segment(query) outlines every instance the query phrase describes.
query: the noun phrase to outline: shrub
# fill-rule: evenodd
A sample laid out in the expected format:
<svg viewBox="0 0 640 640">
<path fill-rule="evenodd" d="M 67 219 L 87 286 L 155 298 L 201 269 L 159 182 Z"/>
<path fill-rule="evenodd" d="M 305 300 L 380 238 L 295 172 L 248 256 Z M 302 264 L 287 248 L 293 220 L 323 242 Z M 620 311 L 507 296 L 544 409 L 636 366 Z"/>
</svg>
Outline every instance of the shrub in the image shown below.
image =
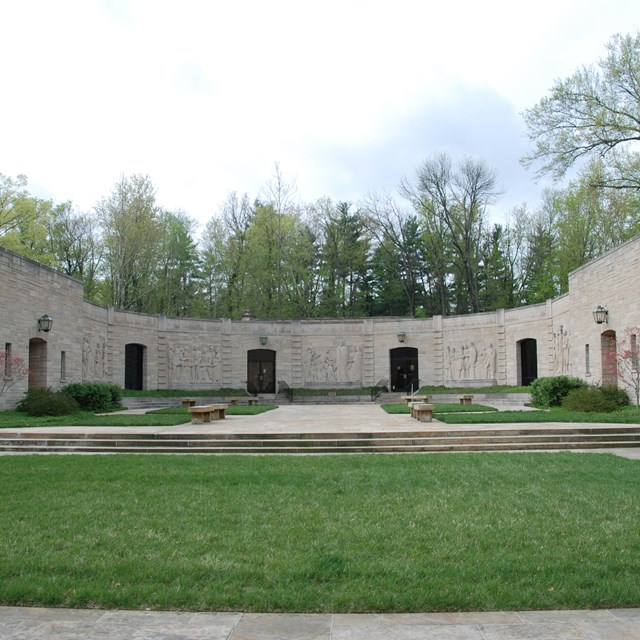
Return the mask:
<svg viewBox="0 0 640 640">
<path fill-rule="evenodd" d="M 613 402 L 616 408 L 620 408 L 628 406 L 629 402 L 629 398 L 625 390 L 619 388 L 615 385 L 603 385 L 599 387 L 606 398 Z"/>
<path fill-rule="evenodd" d="M 585 387 L 571 390 L 562 400 L 562 407 L 567 410 L 571 411 L 608 413 L 616 410 L 617 407 L 614 400 L 607 396 L 600 387 Z"/>
<path fill-rule="evenodd" d="M 74 398 L 80 407 L 84 410 L 95 412 L 107 412 L 119 408 L 121 404 L 122 393 L 120 388 L 116 385 L 96 383 L 73 383 L 65 386 L 64 391 Z"/>
<path fill-rule="evenodd" d="M 530 386 L 531 399 L 534 406 L 539 407 L 547 407 L 560 406 L 564 397 L 572 390 L 583 388 L 587 386 L 585 382 L 578 378 L 567 376 L 554 376 L 535 379 Z"/>
<path fill-rule="evenodd" d="M 24 397 L 18 405 L 16 410 L 24 412 L 31 416 L 54 416 L 69 415 L 79 411 L 79 405 L 70 395 L 63 391 L 53 391 L 48 388 L 29 388 Z"/>
</svg>

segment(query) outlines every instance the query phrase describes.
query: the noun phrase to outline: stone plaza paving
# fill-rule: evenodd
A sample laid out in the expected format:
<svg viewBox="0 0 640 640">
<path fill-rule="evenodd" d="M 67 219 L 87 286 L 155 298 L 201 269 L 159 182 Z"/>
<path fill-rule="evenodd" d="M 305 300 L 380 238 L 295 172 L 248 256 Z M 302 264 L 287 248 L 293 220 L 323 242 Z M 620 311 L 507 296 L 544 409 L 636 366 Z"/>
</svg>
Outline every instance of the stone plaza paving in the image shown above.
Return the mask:
<svg viewBox="0 0 640 640">
<path fill-rule="evenodd" d="M 431 613 L 405 614 L 308 614 L 210 613 L 79 610 L 6 607 L 0 609 L 0 639 L 5 640 L 130 640 L 388 640 L 617 640 L 640 639 L 640 608 L 606 610 Z"/>
</svg>

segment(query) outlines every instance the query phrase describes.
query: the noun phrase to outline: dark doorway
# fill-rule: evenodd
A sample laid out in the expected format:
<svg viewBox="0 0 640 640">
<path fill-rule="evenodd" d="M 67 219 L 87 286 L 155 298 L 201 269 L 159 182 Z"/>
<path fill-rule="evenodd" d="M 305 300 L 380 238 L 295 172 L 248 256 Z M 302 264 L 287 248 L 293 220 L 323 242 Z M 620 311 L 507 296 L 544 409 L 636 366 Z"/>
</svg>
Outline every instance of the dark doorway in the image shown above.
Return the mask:
<svg viewBox="0 0 640 640">
<path fill-rule="evenodd" d="M 140 390 L 144 389 L 144 363 L 145 345 L 131 343 L 125 346 L 125 389 Z"/>
<path fill-rule="evenodd" d="M 536 339 L 525 339 L 518 342 L 520 359 L 520 385 L 524 386 L 528 386 L 538 377 L 537 362 L 537 343 Z"/>
<path fill-rule="evenodd" d="M 32 338 L 29 342 L 29 363 L 28 388 L 41 387 L 47 387 L 47 342 L 39 338 Z"/>
<path fill-rule="evenodd" d="M 390 349 L 390 362 L 391 370 L 390 375 L 391 391 L 411 392 L 417 390 L 419 386 L 418 349 L 409 347 Z"/>
<path fill-rule="evenodd" d="M 262 349 L 255 349 L 247 352 L 247 391 L 252 394 L 265 393 L 276 393 L 276 352 L 272 350 Z"/>
</svg>

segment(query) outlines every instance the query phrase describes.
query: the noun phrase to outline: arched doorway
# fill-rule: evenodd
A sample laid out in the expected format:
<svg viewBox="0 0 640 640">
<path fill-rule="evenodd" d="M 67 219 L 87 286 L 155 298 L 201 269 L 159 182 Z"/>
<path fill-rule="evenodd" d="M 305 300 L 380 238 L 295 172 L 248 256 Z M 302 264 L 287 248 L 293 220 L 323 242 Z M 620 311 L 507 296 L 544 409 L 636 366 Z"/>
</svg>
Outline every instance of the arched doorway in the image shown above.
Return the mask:
<svg viewBox="0 0 640 640">
<path fill-rule="evenodd" d="M 519 369 L 519 385 L 524 386 L 528 386 L 538 377 L 537 356 L 537 343 L 536 339 L 524 339 L 517 342 L 518 361 Z"/>
<path fill-rule="evenodd" d="M 618 376 L 616 352 L 617 351 L 616 332 L 612 330 L 607 330 L 601 334 L 602 384 L 609 385 L 618 385 Z"/>
<path fill-rule="evenodd" d="M 417 390 L 419 386 L 418 349 L 409 347 L 401 347 L 390 350 L 390 377 L 391 391 L 410 392 Z"/>
<path fill-rule="evenodd" d="M 130 343 L 125 346 L 125 389 L 140 390 L 144 389 L 144 371 L 146 347 L 140 344 Z"/>
<path fill-rule="evenodd" d="M 29 367 L 28 384 L 28 388 L 41 387 L 47 387 L 47 342 L 40 338 L 32 338 L 29 342 L 29 360 L 28 369 Z"/>
<path fill-rule="evenodd" d="M 255 349 L 247 352 L 247 391 L 252 394 L 265 393 L 276 393 L 276 351 L 265 349 Z"/>
</svg>

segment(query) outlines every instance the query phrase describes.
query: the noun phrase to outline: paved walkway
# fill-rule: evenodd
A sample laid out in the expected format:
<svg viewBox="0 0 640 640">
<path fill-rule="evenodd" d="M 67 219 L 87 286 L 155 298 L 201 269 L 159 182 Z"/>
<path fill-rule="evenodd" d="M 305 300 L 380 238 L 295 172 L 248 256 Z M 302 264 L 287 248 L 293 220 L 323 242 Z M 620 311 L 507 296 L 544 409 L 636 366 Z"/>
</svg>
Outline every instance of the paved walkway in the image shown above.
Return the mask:
<svg viewBox="0 0 640 640">
<path fill-rule="evenodd" d="M 450 432 L 467 429 L 469 425 L 444 424 L 435 420 L 431 423 L 418 423 L 405 414 L 387 414 L 379 405 L 368 403 L 343 405 L 339 404 L 305 404 L 283 405 L 277 409 L 253 416 L 228 416 L 223 420 L 200 425 L 186 424 L 174 426 L 159 426 L 135 427 L 135 433 L 182 434 L 236 433 L 267 434 L 360 432 L 364 433 L 380 431 L 389 432 L 443 430 Z M 25 431 L 41 433 L 54 433 L 65 432 L 70 434 L 87 433 L 131 433 L 132 427 L 69 427 L 51 426 L 22 429 L 3 429 L 3 435 L 18 434 Z M 640 460 L 640 448 L 585 449 L 589 452 L 609 452 L 623 457 Z M 492 429 L 511 429 L 526 426 L 521 423 L 487 424 Z M 502 409 L 530 409 L 522 405 L 494 403 L 495 408 Z M 536 429 L 558 429 L 558 423 L 535 423 Z M 125 413 L 144 413 L 147 409 L 135 409 Z M 587 426 L 598 426 L 611 427 L 611 424 L 591 424 Z M 573 423 L 574 428 L 588 425 L 580 423 Z M 482 424 L 473 427 L 482 428 Z"/>
<path fill-rule="evenodd" d="M 397 614 L 264 614 L 151 612 L 12 608 L 0 608 L 0 639 L 5 640 L 234 640 L 553 640 L 640 640 L 640 608 L 607 610 L 510 612 Z"/>
</svg>

